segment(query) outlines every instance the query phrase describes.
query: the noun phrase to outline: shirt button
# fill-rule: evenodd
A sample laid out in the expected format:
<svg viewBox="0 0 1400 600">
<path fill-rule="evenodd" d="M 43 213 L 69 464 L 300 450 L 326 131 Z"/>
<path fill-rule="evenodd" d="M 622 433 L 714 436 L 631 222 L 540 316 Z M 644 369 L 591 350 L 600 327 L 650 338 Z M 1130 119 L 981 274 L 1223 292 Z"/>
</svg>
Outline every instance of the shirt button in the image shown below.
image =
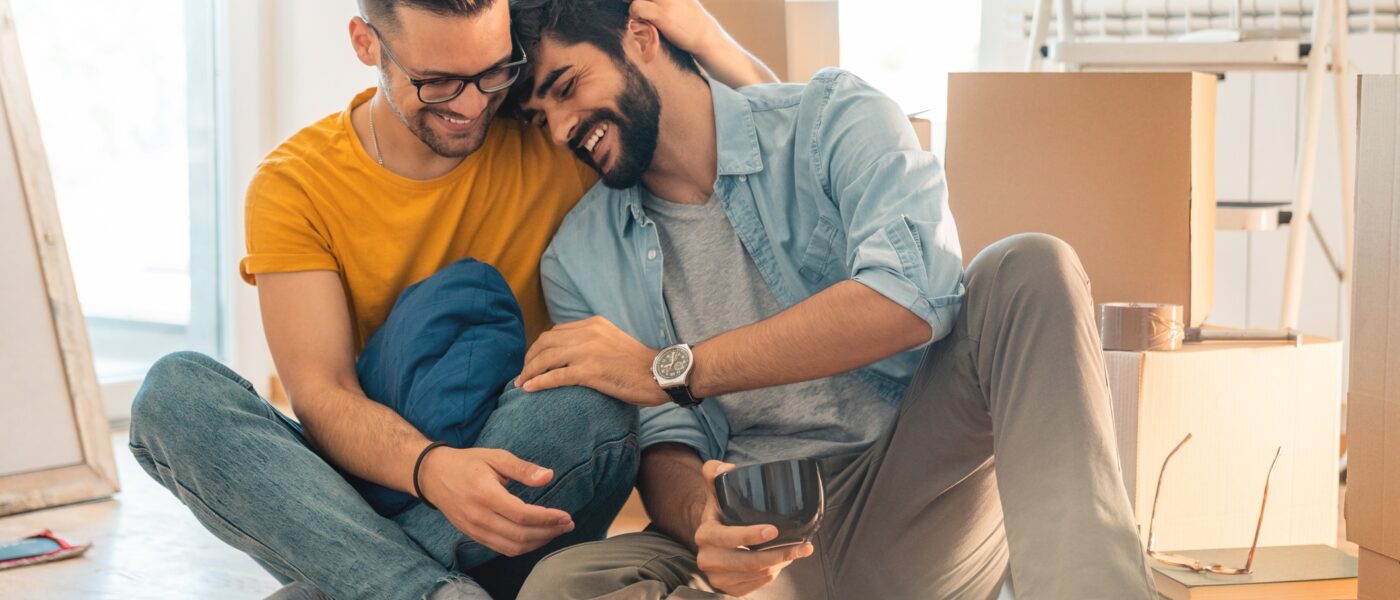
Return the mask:
<svg viewBox="0 0 1400 600">
<path fill-rule="evenodd" d="M 655 260 L 657 255 L 657 251 L 654 249 L 648 251 L 647 256 L 648 260 Z"/>
<path fill-rule="evenodd" d="M 739 175 L 739 180 L 742 182 L 747 182 L 747 176 L 745 175 L 741 175 L 740 177 Z"/>
</svg>

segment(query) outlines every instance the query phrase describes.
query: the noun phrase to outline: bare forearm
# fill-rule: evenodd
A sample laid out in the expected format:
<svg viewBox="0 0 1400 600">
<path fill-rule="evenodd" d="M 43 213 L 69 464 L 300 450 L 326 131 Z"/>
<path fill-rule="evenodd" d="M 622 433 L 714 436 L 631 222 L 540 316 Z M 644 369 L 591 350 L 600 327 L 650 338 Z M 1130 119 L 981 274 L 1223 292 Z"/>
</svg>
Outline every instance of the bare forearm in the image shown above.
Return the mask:
<svg viewBox="0 0 1400 600">
<path fill-rule="evenodd" d="M 655 527 L 673 539 L 695 548 L 694 535 L 700 523 L 706 500 L 705 481 L 702 474 L 702 463 L 694 451 L 680 444 L 659 444 L 646 450 L 643 455 L 641 468 L 638 477 L 638 488 L 645 507 Z"/>
<path fill-rule="evenodd" d="M 856 369 L 917 346 L 930 338 L 932 331 L 928 323 L 913 313 L 864 285 L 854 281 L 845 281 L 827 289 L 769 319 L 719 335 L 695 346 L 695 366 L 691 376 L 691 389 L 700 398 L 821 378 Z"/>
<path fill-rule="evenodd" d="M 342 388 L 334 388 L 315 392 L 309 397 L 298 399 L 294 396 L 293 402 L 309 442 L 320 454 L 339 467 L 363 479 L 401 491 L 413 493 L 412 470 L 418 455 L 430 441 L 395 412 L 355 391 Z"/>
</svg>

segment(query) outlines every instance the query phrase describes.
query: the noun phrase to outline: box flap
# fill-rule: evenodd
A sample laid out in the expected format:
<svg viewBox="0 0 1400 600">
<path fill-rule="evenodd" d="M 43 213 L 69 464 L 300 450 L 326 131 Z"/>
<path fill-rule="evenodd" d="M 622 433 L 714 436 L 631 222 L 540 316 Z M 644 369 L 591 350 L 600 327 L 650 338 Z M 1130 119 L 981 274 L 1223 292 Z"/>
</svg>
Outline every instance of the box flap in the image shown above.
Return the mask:
<svg viewBox="0 0 1400 600">
<path fill-rule="evenodd" d="M 1205 273 L 1211 276 L 1191 278 L 1191 304 L 1186 319 L 1194 327 L 1203 323 L 1213 307 L 1217 196 L 1215 171 L 1217 79 L 1213 74 L 1195 73 L 1193 77 L 1191 118 L 1192 122 L 1192 150 L 1190 223 L 1191 239 L 1191 269 L 1193 274 Z"/>
</svg>

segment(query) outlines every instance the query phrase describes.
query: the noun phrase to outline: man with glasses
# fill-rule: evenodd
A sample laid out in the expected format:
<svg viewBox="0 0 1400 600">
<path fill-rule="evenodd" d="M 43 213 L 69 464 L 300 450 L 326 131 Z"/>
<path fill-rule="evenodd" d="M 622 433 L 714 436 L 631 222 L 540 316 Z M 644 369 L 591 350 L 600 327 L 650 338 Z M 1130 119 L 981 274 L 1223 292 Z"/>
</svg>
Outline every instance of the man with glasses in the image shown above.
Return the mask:
<svg viewBox="0 0 1400 600">
<path fill-rule="evenodd" d="M 575 389 L 545 394 L 505 393 L 478 439 L 478 448 L 440 447 L 388 408 L 365 396 L 356 377 L 355 360 L 406 287 L 467 256 L 498 268 L 521 305 L 526 341 L 550 327 L 538 275 L 539 258 L 564 216 L 596 177 L 538 129 L 513 119 L 494 118 L 529 58 L 513 40 L 506 0 L 360 0 L 361 15 L 348 25 L 352 46 L 362 63 L 378 68 L 379 86 L 355 96 L 348 108 L 294 134 L 267 157 L 250 184 L 247 199 L 247 255 L 240 264 L 243 278 L 258 286 L 266 337 L 301 424 L 282 418 L 244 379 L 206 356 L 179 352 L 154 365 L 133 407 L 130 448 L 145 470 L 179 497 L 214 535 L 252 556 L 286 585 L 280 598 L 486 598 L 485 592 L 461 571 L 510 596 L 539 557 L 554 548 L 601 537 L 631 488 L 637 460 L 634 410 L 591 391 Z M 732 41 L 695 0 L 636 0 L 632 13 L 664 27 L 716 75 L 736 85 L 771 80 L 773 76 Z M 377 514 L 346 480 L 360 478 L 423 500 L 394 515 Z"/>
</svg>

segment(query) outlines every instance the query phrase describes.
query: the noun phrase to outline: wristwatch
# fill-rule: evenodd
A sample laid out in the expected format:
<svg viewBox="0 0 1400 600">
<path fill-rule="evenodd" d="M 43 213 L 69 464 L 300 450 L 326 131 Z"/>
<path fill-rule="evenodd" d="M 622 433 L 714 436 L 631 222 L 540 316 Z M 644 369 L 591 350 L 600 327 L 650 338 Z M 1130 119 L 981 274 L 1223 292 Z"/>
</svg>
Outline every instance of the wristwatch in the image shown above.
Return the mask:
<svg viewBox="0 0 1400 600">
<path fill-rule="evenodd" d="M 703 400 L 693 396 L 687 381 L 693 365 L 693 352 L 688 344 L 677 344 L 665 348 L 655 357 L 652 367 L 652 373 L 656 382 L 670 397 L 673 402 L 684 407 L 692 408 L 699 405 Z"/>
</svg>

